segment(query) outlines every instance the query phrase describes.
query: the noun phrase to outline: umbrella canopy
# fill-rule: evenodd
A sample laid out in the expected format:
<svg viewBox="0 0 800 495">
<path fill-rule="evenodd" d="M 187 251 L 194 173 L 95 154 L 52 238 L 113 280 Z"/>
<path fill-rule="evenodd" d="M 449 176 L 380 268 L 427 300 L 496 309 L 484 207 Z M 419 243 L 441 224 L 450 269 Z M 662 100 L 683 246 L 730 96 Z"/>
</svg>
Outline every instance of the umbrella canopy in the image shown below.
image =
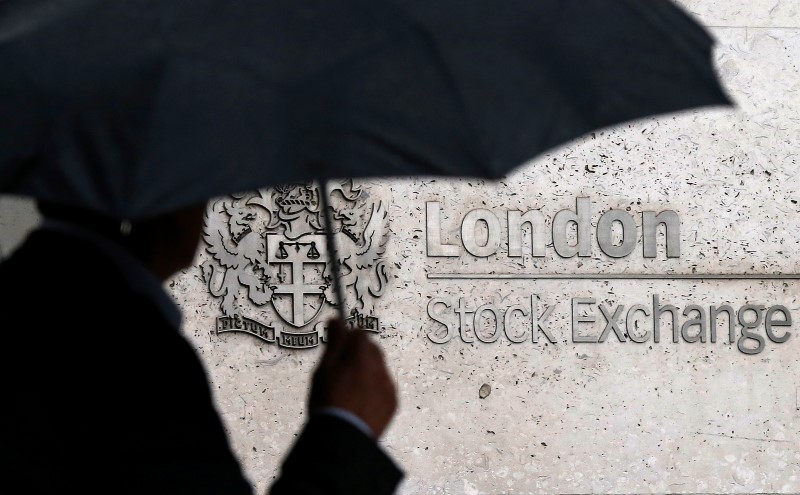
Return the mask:
<svg viewBox="0 0 800 495">
<path fill-rule="evenodd" d="M 697 24 L 667 0 L 499 0 L 405 0 L 387 1 L 333 0 L 5 0 L 0 11 L 0 190 L 89 208 L 119 219 L 137 220 L 224 194 L 277 184 L 327 177 L 441 175 L 496 178 L 541 152 L 594 129 L 653 114 L 727 103 L 710 63 L 712 40 Z"/>
</svg>

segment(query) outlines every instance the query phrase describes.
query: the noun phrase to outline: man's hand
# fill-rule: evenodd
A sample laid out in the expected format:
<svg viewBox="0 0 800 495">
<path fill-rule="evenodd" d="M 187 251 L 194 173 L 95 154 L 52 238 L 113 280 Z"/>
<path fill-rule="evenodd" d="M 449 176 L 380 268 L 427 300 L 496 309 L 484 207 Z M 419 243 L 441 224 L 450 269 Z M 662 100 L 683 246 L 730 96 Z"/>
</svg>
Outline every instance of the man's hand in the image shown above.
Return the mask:
<svg viewBox="0 0 800 495">
<path fill-rule="evenodd" d="M 309 401 L 309 410 L 312 414 L 324 407 L 337 407 L 353 413 L 368 425 L 378 439 L 381 436 L 395 413 L 397 406 L 396 390 L 384 361 L 382 352 L 363 330 L 346 328 L 341 320 L 333 320 L 328 329 L 328 344 L 324 354 L 313 376 Z"/>
</svg>

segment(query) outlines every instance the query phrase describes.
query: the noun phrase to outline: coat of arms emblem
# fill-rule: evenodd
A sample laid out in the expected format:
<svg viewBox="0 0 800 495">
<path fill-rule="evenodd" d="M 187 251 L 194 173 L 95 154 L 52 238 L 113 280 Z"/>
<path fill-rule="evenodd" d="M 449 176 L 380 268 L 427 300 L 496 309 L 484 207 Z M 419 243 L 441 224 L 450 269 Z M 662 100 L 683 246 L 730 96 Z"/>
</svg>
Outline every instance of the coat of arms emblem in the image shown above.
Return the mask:
<svg viewBox="0 0 800 495">
<path fill-rule="evenodd" d="M 383 294 L 388 283 L 387 264 L 383 258 L 389 230 L 386 206 L 382 201 L 372 201 L 367 193 L 348 180 L 331 189 L 329 197 L 334 223 L 332 230 L 336 239 L 338 260 L 331 260 L 326 248 L 320 199 L 321 189 L 309 183 L 295 184 L 229 196 L 209 204 L 204 225 L 204 239 L 209 257 L 201 266 L 203 279 L 211 295 L 220 299 L 221 316 L 217 317 L 217 334 L 232 331 L 248 333 L 268 342 L 295 348 L 314 347 L 324 340 L 324 323 L 321 316 L 326 307 L 334 304 L 331 262 L 339 263 L 350 313 L 349 324 L 377 332 L 381 326 L 374 312 L 374 300 Z"/>
</svg>

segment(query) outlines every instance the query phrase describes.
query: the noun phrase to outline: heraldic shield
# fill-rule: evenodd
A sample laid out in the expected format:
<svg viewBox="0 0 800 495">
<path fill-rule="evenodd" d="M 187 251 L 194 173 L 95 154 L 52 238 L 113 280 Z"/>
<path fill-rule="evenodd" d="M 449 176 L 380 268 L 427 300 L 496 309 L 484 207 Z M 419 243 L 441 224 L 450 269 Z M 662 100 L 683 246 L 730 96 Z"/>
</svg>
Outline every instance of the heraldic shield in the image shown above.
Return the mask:
<svg viewBox="0 0 800 495">
<path fill-rule="evenodd" d="M 295 327 L 302 327 L 314 320 L 324 305 L 324 293 L 327 286 L 324 276 L 327 259 L 327 251 L 324 234 L 306 234 L 294 240 L 290 240 L 281 234 L 268 233 L 266 237 L 267 255 L 268 264 L 272 267 L 275 280 L 271 286 L 273 307 L 283 320 Z"/>
<path fill-rule="evenodd" d="M 208 206 L 204 227 L 207 259 L 201 265 L 203 279 L 211 295 L 219 299 L 222 315 L 217 318 L 216 333 L 244 332 L 270 343 L 293 348 L 314 347 L 325 340 L 322 313 L 335 304 L 332 283 L 332 263 L 339 263 L 348 307 L 353 308 L 346 322 L 351 325 L 377 332 L 382 328 L 374 310 L 375 299 L 385 292 L 388 282 L 387 264 L 384 255 L 389 231 L 387 211 L 383 201 L 375 201 L 349 180 L 332 189 L 329 197 L 334 223 L 332 231 L 337 243 L 337 260 L 330 259 L 324 234 L 318 187 L 305 183 L 249 192 L 219 199 Z"/>
</svg>

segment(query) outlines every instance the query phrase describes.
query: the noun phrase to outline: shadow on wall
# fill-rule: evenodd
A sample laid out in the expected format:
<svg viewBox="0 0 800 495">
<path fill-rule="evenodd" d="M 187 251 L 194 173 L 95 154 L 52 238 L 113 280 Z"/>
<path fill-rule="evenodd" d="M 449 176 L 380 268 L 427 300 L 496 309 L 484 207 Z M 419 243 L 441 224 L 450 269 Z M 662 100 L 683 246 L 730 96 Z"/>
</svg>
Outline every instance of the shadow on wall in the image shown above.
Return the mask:
<svg viewBox="0 0 800 495">
<path fill-rule="evenodd" d="M 40 221 L 40 216 L 32 200 L 25 198 L 4 196 L 0 196 L 0 260 L 9 256 L 21 243 L 30 231 L 37 227 Z"/>
</svg>

